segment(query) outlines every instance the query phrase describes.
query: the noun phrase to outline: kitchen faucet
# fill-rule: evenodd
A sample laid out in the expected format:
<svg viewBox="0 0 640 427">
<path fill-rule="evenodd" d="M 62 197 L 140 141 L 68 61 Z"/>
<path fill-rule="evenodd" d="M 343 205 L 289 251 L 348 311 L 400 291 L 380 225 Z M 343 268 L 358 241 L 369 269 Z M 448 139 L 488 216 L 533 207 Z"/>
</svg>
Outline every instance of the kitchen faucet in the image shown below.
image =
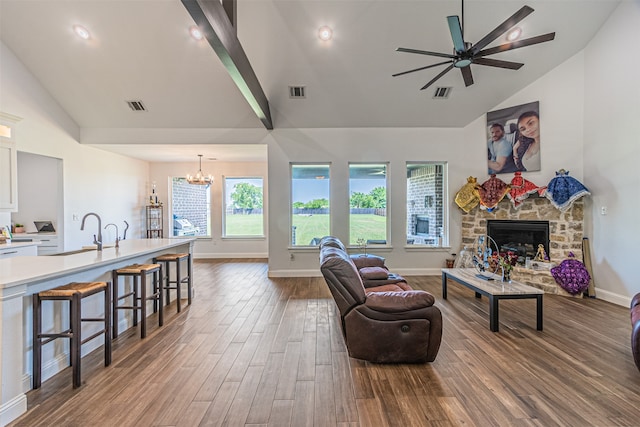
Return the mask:
<svg viewBox="0 0 640 427">
<path fill-rule="evenodd" d="M 123 232 L 123 236 L 122 240 L 126 240 L 126 238 L 127 230 L 129 229 L 129 225 L 127 221 L 125 220 L 124 222 L 126 226 Z"/>
<path fill-rule="evenodd" d="M 117 225 L 113 223 L 108 223 L 110 224 L 105 225 L 104 229 L 106 230 L 108 226 L 112 225 L 113 226 L 115 227 L 116 231 L 115 248 L 119 248 L 119 241 L 120 241 L 118 229 Z"/>
<path fill-rule="evenodd" d="M 96 217 L 98 222 L 98 231 L 97 238 L 95 234 L 94 235 L 94 241 L 93 243 L 97 245 L 97 249 L 98 251 L 102 251 L 102 247 L 101 218 L 95 213 L 91 212 L 84 215 L 81 225 L 81 231 L 84 230 L 85 221 L 87 217 L 92 215 Z"/>
</svg>

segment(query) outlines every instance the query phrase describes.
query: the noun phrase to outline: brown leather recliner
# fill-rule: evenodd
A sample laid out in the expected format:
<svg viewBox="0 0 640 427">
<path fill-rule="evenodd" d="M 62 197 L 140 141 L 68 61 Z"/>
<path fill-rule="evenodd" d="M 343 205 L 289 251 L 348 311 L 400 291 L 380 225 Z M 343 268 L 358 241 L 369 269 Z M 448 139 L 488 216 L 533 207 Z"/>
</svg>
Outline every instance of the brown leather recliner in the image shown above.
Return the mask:
<svg viewBox="0 0 640 427">
<path fill-rule="evenodd" d="M 640 293 L 637 293 L 632 299 L 630 306 L 630 314 L 632 327 L 631 342 L 632 353 L 634 358 L 635 363 L 640 371 Z"/>
<path fill-rule="evenodd" d="M 347 348 L 351 357 L 378 363 L 411 363 L 432 362 L 436 357 L 440 346 L 442 334 L 442 318 L 440 310 L 434 306 L 435 298 L 430 293 L 419 290 L 401 290 L 395 284 L 365 289 L 356 265 L 337 238 L 329 236 L 322 239 L 320 246 L 320 257 L 321 271 L 338 307 L 341 317 L 341 325 Z M 400 291 L 387 291 L 390 286 Z"/>
</svg>

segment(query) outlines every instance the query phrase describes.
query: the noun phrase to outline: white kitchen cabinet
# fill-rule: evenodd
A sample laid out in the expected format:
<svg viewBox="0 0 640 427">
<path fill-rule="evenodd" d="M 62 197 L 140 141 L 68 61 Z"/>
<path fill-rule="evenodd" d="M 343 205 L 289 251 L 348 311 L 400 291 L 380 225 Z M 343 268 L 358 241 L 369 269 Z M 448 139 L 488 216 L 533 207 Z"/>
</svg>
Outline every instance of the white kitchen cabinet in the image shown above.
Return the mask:
<svg viewBox="0 0 640 427">
<path fill-rule="evenodd" d="M 38 240 L 41 242 L 38 246 L 37 253 L 39 255 L 48 255 L 53 254 L 59 252 L 58 243 L 58 237 L 54 235 L 48 236 L 39 236 L 34 240 Z"/>
<path fill-rule="evenodd" d="M 15 134 L 15 126 L 22 118 L 5 113 L 0 112 L 0 212 L 14 212 L 18 210 L 17 189 L 17 156 Z"/>
<path fill-rule="evenodd" d="M 0 260 L 20 256 L 37 256 L 37 245 L 21 246 L 16 247 L 10 244 L 0 245 Z"/>
</svg>

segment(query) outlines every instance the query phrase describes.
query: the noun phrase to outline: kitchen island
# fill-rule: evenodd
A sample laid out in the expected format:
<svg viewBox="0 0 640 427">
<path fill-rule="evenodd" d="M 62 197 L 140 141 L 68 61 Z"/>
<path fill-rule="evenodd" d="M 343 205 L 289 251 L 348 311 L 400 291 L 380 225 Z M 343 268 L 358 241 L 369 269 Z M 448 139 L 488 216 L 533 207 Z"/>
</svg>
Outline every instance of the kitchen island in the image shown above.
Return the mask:
<svg viewBox="0 0 640 427">
<path fill-rule="evenodd" d="M 192 253 L 195 237 L 175 239 L 145 239 L 121 241 L 119 247 L 105 248 L 101 251 L 91 250 L 63 256 L 23 256 L 0 260 L 0 380 L 1 384 L 0 407 L 0 426 L 4 426 L 27 410 L 26 392 L 31 389 L 31 372 L 32 322 L 31 295 L 35 293 L 72 282 L 111 281 L 111 270 L 135 263 L 150 263 L 153 257 L 166 253 L 185 252 Z M 50 345 L 43 353 L 43 380 L 67 367 L 67 344 L 62 352 L 57 346 Z M 43 329 L 54 323 L 66 322 L 66 314 L 61 313 L 60 306 L 55 310 L 51 308 L 43 313 Z M 93 299 L 89 297 L 83 304 L 88 312 L 101 311 L 100 294 Z M 82 347 L 83 356 L 103 344 L 99 338 Z M 118 319 L 120 331 L 131 327 L 131 318 L 124 313 Z"/>
</svg>

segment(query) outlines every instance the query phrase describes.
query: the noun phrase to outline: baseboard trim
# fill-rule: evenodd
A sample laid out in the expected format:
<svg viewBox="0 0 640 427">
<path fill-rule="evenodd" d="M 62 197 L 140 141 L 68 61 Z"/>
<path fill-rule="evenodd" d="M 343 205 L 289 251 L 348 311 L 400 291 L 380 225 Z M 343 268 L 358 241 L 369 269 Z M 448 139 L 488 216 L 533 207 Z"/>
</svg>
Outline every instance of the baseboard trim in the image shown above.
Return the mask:
<svg viewBox="0 0 640 427">
<path fill-rule="evenodd" d="M 257 258 L 268 259 L 268 253 L 248 253 L 245 252 L 241 253 L 194 253 L 193 256 L 194 259 L 215 259 L 236 258 L 240 259 L 253 258 Z"/>
<path fill-rule="evenodd" d="M 319 269 L 313 269 L 309 270 L 268 270 L 268 277 L 283 277 L 287 278 L 304 277 L 323 277 Z"/>
<path fill-rule="evenodd" d="M 596 298 L 618 305 L 626 307 L 629 307 L 631 302 L 631 297 L 625 296 L 618 294 L 596 287 Z"/>
<path fill-rule="evenodd" d="M 27 411 L 27 399 L 25 394 L 20 394 L 12 399 L 5 403 L 0 406 L 0 426 L 6 426 L 11 422 L 19 417 Z"/>
</svg>

